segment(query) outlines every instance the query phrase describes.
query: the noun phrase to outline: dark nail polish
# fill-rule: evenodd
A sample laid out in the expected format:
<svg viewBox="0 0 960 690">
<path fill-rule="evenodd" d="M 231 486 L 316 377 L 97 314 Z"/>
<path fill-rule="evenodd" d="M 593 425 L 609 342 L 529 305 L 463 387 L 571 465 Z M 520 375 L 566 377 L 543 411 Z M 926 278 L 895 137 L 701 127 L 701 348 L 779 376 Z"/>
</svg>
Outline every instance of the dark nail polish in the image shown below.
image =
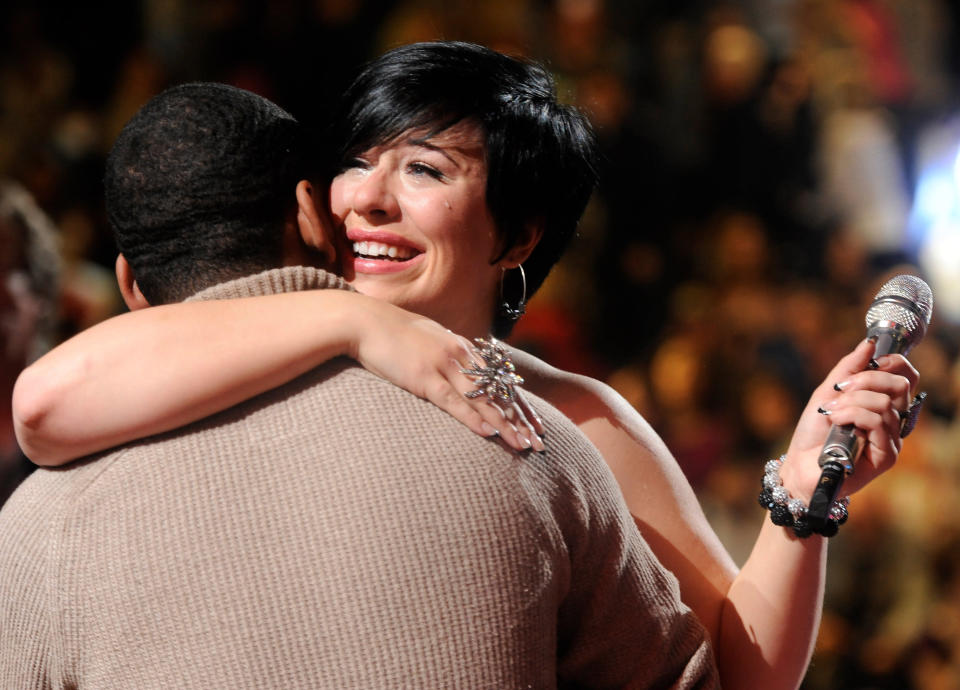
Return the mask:
<svg viewBox="0 0 960 690">
<path fill-rule="evenodd" d="M 868 368 L 872 370 L 876 370 L 879 368 L 879 364 L 876 359 L 872 358 L 871 358 L 868 364 Z"/>
<path fill-rule="evenodd" d="M 818 413 L 829 416 L 831 413 L 831 411 L 827 410 L 822 407 L 818 407 L 817 410 Z"/>
</svg>

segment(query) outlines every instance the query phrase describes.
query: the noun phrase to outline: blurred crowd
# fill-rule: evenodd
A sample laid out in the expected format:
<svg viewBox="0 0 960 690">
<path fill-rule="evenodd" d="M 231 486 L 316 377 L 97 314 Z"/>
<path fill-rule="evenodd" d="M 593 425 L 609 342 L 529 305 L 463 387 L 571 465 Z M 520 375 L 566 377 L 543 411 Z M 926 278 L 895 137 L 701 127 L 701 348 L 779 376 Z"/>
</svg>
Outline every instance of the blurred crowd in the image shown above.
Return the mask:
<svg viewBox="0 0 960 690">
<path fill-rule="evenodd" d="M 764 515 L 755 502 L 764 461 L 782 452 L 809 392 L 863 335 L 865 309 L 879 286 L 895 273 L 919 273 L 935 288 L 934 326 L 913 355 L 929 400 L 895 470 L 852 499 L 850 520 L 832 544 L 826 609 L 817 651 L 805 688 L 960 688 L 960 421 L 956 416 L 960 379 L 960 237 L 918 211 L 925 171 L 938 158 L 954 159 L 959 146 L 960 9 L 948 0 L 401 0 L 143 0 L 133 3 L 7 2 L 0 11 L 0 360 L 0 501 L 28 468 L 9 429 L 9 391 L 18 371 L 47 346 L 121 310 L 112 275 L 113 250 L 102 208 L 100 178 L 103 158 L 119 128 L 148 98 L 170 84 L 198 79 L 230 82 L 272 98 L 307 123 L 320 124 L 358 65 L 389 46 L 417 40 L 456 37 L 545 61 L 565 95 L 590 113 L 604 150 L 602 181 L 571 250 L 534 300 L 512 339 L 562 367 L 603 378 L 620 391 L 661 433 L 688 475 L 720 536 L 742 562 Z M 934 199 L 960 209 L 956 183 Z"/>
</svg>

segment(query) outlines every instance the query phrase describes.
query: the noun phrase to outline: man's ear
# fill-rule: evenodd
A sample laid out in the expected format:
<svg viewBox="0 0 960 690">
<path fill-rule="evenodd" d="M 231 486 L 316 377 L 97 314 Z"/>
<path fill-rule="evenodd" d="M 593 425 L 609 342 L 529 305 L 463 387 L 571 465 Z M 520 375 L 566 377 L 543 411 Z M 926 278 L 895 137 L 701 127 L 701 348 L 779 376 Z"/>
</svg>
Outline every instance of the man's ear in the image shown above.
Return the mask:
<svg viewBox="0 0 960 690">
<path fill-rule="evenodd" d="M 541 239 L 543 234 L 543 222 L 539 220 L 533 221 L 527 223 L 514 244 L 503 256 L 499 263 L 503 268 L 510 269 L 514 268 L 526 261 Z"/>
<path fill-rule="evenodd" d="M 332 226 L 325 206 L 318 198 L 318 189 L 313 183 L 307 180 L 300 180 L 296 186 L 297 212 L 297 222 L 302 240 L 306 245 L 324 256 L 329 265 L 333 265 L 336 258 L 336 253 L 332 231 Z"/>
<path fill-rule="evenodd" d="M 132 269 L 122 253 L 118 255 L 115 266 L 115 270 L 118 283 L 122 298 L 129 309 L 133 311 L 151 306 L 142 293 L 133 275 Z"/>
</svg>

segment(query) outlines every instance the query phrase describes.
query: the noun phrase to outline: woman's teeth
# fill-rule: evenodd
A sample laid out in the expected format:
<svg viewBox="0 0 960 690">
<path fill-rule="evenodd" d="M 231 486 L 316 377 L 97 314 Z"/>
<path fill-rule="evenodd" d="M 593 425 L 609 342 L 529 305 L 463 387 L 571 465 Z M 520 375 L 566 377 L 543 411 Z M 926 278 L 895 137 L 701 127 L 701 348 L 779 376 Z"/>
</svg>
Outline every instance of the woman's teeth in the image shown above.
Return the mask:
<svg viewBox="0 0 960 690">
<path fill-rule="evenodd" d="M 385 258 L 399 260 L 405 260 L 413 257 L 417 252 L 411 248 L 395 246 L 377 242 L 367 241 L 353 242 L 353 251 L 355 255 L 370 258 Z"/>
</svg>

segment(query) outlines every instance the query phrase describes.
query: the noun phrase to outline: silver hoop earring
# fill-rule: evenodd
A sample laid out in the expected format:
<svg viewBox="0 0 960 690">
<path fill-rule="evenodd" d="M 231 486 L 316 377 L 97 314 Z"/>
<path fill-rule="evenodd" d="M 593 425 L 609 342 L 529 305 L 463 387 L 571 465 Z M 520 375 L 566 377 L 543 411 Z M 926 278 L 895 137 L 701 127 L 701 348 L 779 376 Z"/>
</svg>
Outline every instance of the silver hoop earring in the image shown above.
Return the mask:
<svg viewBox="0 0 960 690">
<path fill-rule="evenodd" d="M 522 264 L 518 264 L 521 281 L 521 297 L 515 306 L 511 305 L 509 299 L 505 293 L 504 279 L 507 273 L 507 269 L 502 268 L 500 287 L 500 300 L 499 311 L 500 315 L 509 320 L 514 322 L 518 320 L 524 315 L 526 308 L 526 294 L 527 290 L 525 273 Z"/>
</svg>

